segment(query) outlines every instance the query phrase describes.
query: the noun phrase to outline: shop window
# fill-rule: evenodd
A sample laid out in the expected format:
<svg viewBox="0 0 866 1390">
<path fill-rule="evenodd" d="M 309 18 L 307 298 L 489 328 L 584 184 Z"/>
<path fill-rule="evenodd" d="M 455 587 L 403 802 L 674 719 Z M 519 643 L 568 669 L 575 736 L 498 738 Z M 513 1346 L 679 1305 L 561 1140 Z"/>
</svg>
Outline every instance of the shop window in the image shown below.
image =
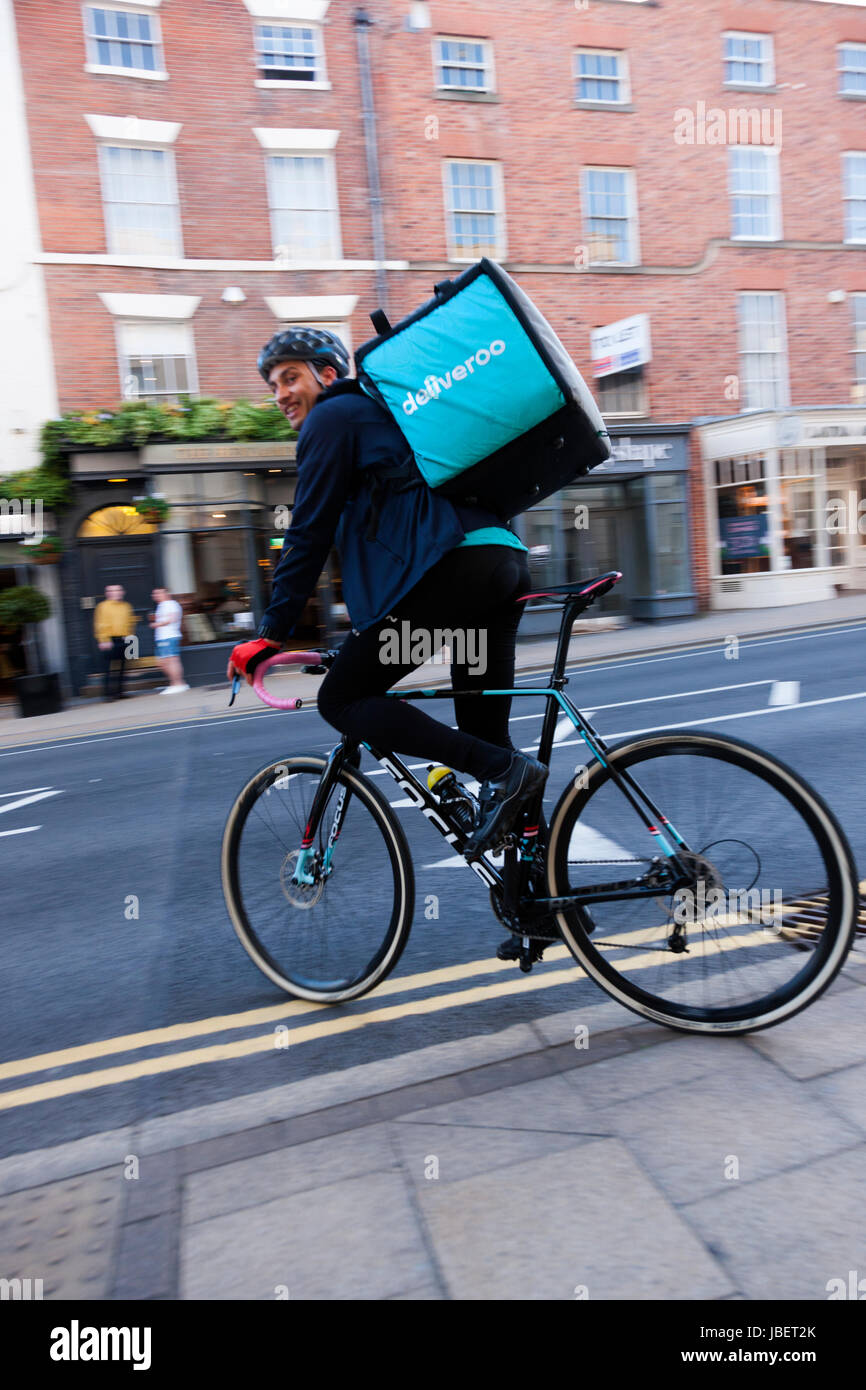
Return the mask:
<svg viewBox="0 0 866 1390">
<path fill-rule="evenodd" d="M 770 564 L 768 500 L 763 472 L 763 459 L 722 459 L 716 463 L 716 499 L 720 547 L 720 570 L 723 575 L 749 574 L 769 571 Z"/>
<path fill-rule="evenodd" d="M 532 580 L 531 592 L 560 582 L 557 548 L 557 528 L 562 525 L 560 509 L 546 508 L 532 508 L 523 515 L 520 522 L 521 538 L 528 548 L 527 560 Z"/>
<path fill-rule="evenodd" d="M 653 591 L 659 594 L 681 594 L 689 591 L 689 575 L 685 488 L 686 479 L 684 474 L 652 475 L 646 479 L 646 500 L 652 507 L 653 533 L 653 558 L 654 568 Z"/>
</svg>

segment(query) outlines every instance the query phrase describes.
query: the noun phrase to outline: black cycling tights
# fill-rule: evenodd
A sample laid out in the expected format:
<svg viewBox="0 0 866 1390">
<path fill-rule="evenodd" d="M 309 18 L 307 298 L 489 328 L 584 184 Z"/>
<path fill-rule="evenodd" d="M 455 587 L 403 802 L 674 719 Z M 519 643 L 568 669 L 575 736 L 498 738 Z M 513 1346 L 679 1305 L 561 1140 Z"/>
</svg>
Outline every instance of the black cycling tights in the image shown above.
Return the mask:
<svg viewBox="0 0 866 1390">
<path fill-rule="evenodd" d="M 383 693 L 432 655 L 435 630 L 463 632 L 464 651 L 456 641 L 452 649 L 452 686 L 467 690 L 513 687 L 516 634 L 523 607 L 516 598 L 532 589 L 525 552 L 505 545 L 455 547 L 433 566 L 380 624 L 346 638 L 318 693 L 318 710 L 329 724 L 359 742 L 367 741 L 379 750 L 445 764 L 478 780 L 502 776 L 511 758 L 501 750 L 514 750 L 508 732 L 511 697 L 455 697 L 456 731 L 428 715 L 418 702 L 405 702 Z M 411 649 L 421 638 L 427 643 L 427 650 Z"/>
</svg>

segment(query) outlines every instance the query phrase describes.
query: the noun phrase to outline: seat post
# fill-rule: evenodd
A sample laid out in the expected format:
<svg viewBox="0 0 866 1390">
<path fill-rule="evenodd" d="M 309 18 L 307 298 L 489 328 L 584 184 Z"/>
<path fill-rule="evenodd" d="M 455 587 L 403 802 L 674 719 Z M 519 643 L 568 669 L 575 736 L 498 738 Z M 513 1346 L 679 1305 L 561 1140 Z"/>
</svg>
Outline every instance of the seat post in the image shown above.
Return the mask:
<svg viewBox="0 0 866 1390">
<path fill-rule="evenodd" d="M 557 688 L 564 683 L 564 673 L 567 657 L 572 625 L 577 614 L 584 605 L 574 600 L 567 600 L 563 607 L 562 617 L 559 632 L 550 685 Z"/>
</svg>

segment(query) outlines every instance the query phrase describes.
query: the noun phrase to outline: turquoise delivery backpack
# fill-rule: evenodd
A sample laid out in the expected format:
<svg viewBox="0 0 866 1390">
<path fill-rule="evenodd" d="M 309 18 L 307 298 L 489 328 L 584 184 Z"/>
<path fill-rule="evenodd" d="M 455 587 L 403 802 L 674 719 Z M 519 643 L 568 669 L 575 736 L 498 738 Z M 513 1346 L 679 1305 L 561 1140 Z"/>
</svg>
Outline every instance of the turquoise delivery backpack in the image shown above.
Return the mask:
<svg viewBox="0 0 866 1390">
<path fill-rule="evenodd" d="M 406 438 L 421 476 L 432 489 L 457 501 L 480 504 L 507 521 L 611 457 L 610 438 L 593 397 L 556 334 L 526 294 L 498 264 L 485 257 L 456 278 L 436 284 L 433 299 L 392 327 L 380 309 L 370 315 L 378 334 L 354 353 L 359 386 L 388 409 Z"/>
</svg>

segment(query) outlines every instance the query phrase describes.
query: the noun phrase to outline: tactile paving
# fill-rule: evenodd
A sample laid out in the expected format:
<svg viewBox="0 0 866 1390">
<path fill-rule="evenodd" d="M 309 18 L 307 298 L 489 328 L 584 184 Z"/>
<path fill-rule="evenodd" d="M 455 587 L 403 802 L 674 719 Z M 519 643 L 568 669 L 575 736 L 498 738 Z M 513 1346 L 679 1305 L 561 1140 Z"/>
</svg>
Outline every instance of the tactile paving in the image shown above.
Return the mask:
<svg viewBox="0 0 866 1390">
<path fill-rule="evenodd" d="M 121 1216 L 124 1178 L 122 1165 L 113 1168 L 52 1183 L 0 1197 L 0 1279 L 41 1279 L 43 1299 L 105 1299 L 108 1295 L 118 1224 Z M 36 1288 L 31 1281 L 31 1298 Z"/>
</svg>

